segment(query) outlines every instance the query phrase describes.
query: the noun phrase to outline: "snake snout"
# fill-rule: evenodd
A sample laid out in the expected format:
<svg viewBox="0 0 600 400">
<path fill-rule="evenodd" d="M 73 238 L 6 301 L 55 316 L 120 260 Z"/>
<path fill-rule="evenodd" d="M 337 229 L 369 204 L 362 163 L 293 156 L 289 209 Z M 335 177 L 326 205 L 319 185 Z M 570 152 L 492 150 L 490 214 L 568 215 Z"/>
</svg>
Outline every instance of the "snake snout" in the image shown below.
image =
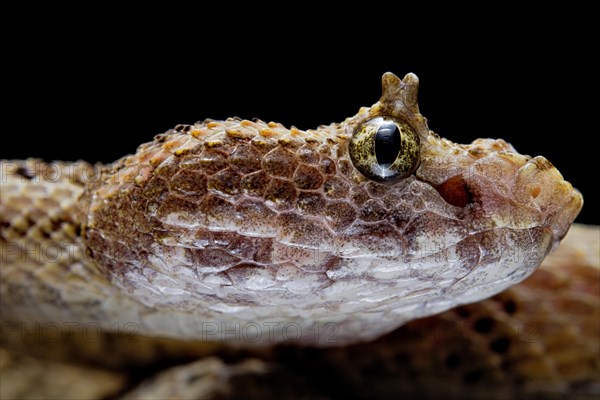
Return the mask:
<svg viewBox="0 0 600 400">
<path fill-rule="evenodd" d="M 537 156 L 528 161 L 519 169 L 515 184 L 515 197 L 523 204 L 538 210 L 541 216 L 541 225 L 551 230 L 553 234 L 555 243 L 561 240 L 566 234 L 570 226 L 582 208 L 583 202 L 582 195 L 569 182 L 565 181 L 559 171 L 545 157 Z"/>
</svg>

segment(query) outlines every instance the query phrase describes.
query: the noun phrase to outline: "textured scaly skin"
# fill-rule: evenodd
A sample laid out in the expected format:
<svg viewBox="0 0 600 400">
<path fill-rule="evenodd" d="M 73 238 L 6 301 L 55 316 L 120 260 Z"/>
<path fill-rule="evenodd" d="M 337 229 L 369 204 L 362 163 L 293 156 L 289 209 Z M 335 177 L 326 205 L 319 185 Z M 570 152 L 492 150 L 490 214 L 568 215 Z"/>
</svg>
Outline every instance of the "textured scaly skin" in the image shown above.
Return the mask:
<svg viewBox="0 0 600 400">
<path fill-rule="evenodd" d="M 306 345 L 339 346 L 374 339 L 411 320 L 491 296 L 526 278 L 565 234 L 582 205 L 581 197 L 545 158 L 522 156 L 503 140 L 480 139 L 467 146 L 455 144 L 430 132 L 416 102 L 417 79 L 409 74 L 402 81 L 391 74 L 385 74 L 381 101 L 343 122 L 311 131 L 289 130 L 278 124 L 237 120 L 211 121 L 176 128 L 139 147 L 138 152 L 105 167 L 94 168 L 84 162 L 47 164 L 34 160 L 1 162 L 0 243 L 0 303 L 3 321 L 29 324 L 58 323 L 68 326 L 92 323 L 105 329 L 177 338 L 222 340 L 239 345 L 269 345 L 290 340 Z M 420 139 L 420 163 L 413 175 L 398 181 L 379 183 L 364 177 L 351 162 L 348 146 L 354 132 L 367 121 L 380 116 L 394 117 L 414 130 Z M 297 330 L 290 338 L 289 326 Z"/>
<path fill-rule="evenodd" d="M 373 339 L 413 319 L 486 298 L 524 279 L 532 273 L 552 247 L 558 244 L 582 206 L 582 198 L 545 158 L 520 155 L 503 140 L 480 139 L 469 145 L 457 145 L 430 132 L 416 102 L 418 79 L 410 73 L 402 81 L 390 73 L 383 75 L 383 96 L 377 103 L 343 122 L 312 131 L 288 130 L 279 124 L 236 120 L 207 121 L 190 126 L 180 126 L 139 147 L 136 154 L 94 171 L 84 163 L 74 165 L 3 162 L 2 205 L 2 303 L 5 319 L 43 322 L 98 323 L 105 329 L 119 329 L 128 324 L 144 334 L 189 339 L 223 340 L 244 345 L 267 345 L 287 341 L 324 346 L 336 346 Z M 383 183 L 368 179 L 354 166 L 349 153 L 350 138 L 365 123 L 381 116 L 398 120 L 414 131 L 420 143 L 418 168 L 407 178 Z M 48 246 L 57 248 L 59 259 L 50 259 Z M 361 147 L 354 159 L 370 159 Z M 465 201 L 455 201 L 459 191 Z"/>
</svg>

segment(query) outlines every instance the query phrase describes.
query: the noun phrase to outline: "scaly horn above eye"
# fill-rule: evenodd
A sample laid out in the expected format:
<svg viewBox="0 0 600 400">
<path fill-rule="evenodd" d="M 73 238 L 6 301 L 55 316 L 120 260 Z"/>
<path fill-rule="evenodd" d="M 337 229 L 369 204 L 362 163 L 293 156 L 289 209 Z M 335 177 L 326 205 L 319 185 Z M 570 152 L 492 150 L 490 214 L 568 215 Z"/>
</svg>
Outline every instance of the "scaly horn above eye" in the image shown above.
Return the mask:
<svg viewBox="0 0 600 400">
<path fill-rule="evenodd" d="M 411 73 L 406 74 L 402 80 L 394 74 L 390 72 L 386 72 L 382 77 L 382 96 L 380 101 L 390 103 L 401 101 L 406 109 L 413 113 L 419 113 L 417 98 L 419 82 L 418 78 L 415 74 Z"/>
</svg>

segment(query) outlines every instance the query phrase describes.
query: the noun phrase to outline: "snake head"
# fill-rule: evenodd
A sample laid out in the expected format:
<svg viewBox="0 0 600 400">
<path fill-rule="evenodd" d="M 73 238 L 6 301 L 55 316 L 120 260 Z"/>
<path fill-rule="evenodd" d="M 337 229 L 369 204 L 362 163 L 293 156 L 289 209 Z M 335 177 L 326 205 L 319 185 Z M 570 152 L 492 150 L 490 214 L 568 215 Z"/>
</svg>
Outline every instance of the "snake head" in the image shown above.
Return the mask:
<svg viewBox="0 0 600 400">
<path fill-rule="evenodd" d="M 417 101 L 418 79 L 414 74 L 408 74 L 402 80 L 393 74 L 387 73 L 382 78 L 383 94 L 380 100 L 370 108 L 362 109 L 358 115 L 346 121 L 346 131 L 352 137 L 349 151 L 354 164 L 365 177 L 378 181 L 386 194 L 382 198 L 388 221 L 392 221 L 404 241 L 402 251 L 409 263 L 414 263 L 416 276 L 430 276 L 441 282 L 446 274 L 456 280 L 445 289 L 444 297 L 455 304 L 477 300 L 496 293 L 530 275 L 548 253 L 565 235 L 583 205 L 582 195 L 569 184 L 546 158 L 521 155 L 504 140 L 478 139 L 470 144 L 457 144 L 441 137 L 428 129 L 426 119 L 420 114 Z M 415 137 L 406 144 L 402 141 L 391 142 L 379 134 L 386 121 L 396 124 L 400 137 Z M 352 143 L 361 137 L 369 123 L 373 125 L 369 134 L 375 142 L 369 150 L 353 151 Z M 386 146 L 394 147 L 393 153 L 399 154 L 395 161 L 382 167 L 379 158 Z M 390 172 L 403 154 L 411 153 L 403 173 Z M 445 261 L 444 268 L 432 261 L 432 256 Z M 363 139 L 358 145 L 368 147 Z M 464 274 L 447 273 L 463 270 Z M 437 265 L 433 273 L 429 265 Z"/>
<path fill-rule="evenodd" d="M 123 158 L 105 169 L 101 179 L 84 193 L 84 234 L 89 253 L 109 279 L 125 293 L 164 317 L 160 328 L 152 326 L 153 333 L 194 339 L 202 335 L 204 322 L 235 324 L 243 331 L 245 324 L 267 324 L 279 330 L 261 338 L 280 343 L 288 322 L 301 329 L 296 341 L 319 345 L 337 345 L 372 339 L 408 321 L 490 296 L 525 278 L 537 267 L 550 249 L 563 237 L 582 206 L 582 198 L 546 159 L 521 155 L 503 140 L 480 139 L 468 145 L 458 145 L 431 132 L 417 105 L 418 78 L 410 73 L 402 80 L 388 72 L 382 78 L 383 94 L 378 102 L 341 123 L 306 131 L 257 120 L 204 121 L 172 130 L 139 147 L 137 153 Z M 315 324 L 335 323 L 335 341 L 326 343 L 315 332 Z M 210 339 L 227 339 L 218 328 Z"/>
</svg>

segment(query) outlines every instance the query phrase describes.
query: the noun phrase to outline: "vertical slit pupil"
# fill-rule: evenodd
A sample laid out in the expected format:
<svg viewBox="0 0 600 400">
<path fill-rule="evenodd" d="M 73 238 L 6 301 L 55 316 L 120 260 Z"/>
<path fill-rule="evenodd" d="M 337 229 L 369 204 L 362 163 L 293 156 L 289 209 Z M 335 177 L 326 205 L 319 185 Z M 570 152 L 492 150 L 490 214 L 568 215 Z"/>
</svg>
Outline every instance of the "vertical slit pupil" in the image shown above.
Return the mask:
<svg viewBox="0 0 600 400">
<path fill-rule="evenodd" d="M 378 128 L 375 139 L 375 149 L 377 161 L 382 167 L 387 168 L 395 161 L 401 149 L 401 136 L 397 125 L 392 122 L 384 122 Z"/>
</svg>

